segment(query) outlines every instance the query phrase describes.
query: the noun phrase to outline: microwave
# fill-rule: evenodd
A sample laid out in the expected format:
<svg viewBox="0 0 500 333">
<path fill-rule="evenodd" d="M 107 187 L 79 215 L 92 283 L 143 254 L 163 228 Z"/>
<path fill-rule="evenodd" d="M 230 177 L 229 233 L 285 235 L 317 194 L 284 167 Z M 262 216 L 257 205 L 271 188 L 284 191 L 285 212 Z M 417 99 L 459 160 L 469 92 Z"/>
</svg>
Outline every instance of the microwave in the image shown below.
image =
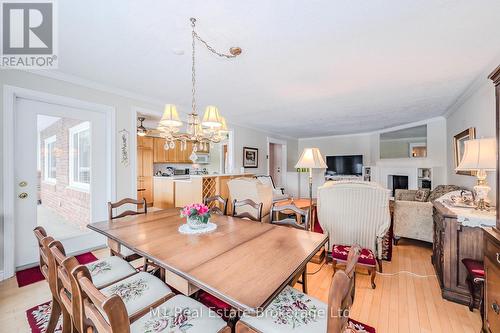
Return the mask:
<svg viewBox="0 0 500 333">
<path fill-rule="evenodd" d="M 208 154 L 197 154 L 196 164 L 209 164 L 210 162 L 210 155 Z"/>
</svg>

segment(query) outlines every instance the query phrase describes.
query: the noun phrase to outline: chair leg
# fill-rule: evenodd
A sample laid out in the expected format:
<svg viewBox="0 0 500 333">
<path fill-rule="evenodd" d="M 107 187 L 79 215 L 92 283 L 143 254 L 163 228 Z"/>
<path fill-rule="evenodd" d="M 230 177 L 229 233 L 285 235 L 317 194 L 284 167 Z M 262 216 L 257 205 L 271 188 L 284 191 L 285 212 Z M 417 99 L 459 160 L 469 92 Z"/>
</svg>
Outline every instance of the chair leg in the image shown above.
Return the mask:
<svg viewBox="0 0 500 333">
<path fill-rule="evenodd" d="M 480 294 L 481 299 L 480 297 L 479 307 L 482 321 L 484 324 L 484 309 L 483 305 L 484 299 L 484 280 L 480 285 Z"/>
<path fill-rule="evenodd" d="M 144 257 L 143 272 L 146 272 L 147 273 L 148 264 L 148 260 L 145 258 Z"/>
<path fill-rule="evenodd" d="M 72 320 L 70 314 L 64 309 L 62 309 L 63 322 L 62 323 L 62 333 L 72 333 L 73 326 L 72 324 Z"/>
<path fill-rule="evenodd" d="M 395 236 L 393 239 L 393 243 L 396 247 L 397 246 L 400 238 L 398 237 L 396 238 Z"/>
<path fill-rule="evenodd" d="M 375 281 L 376 271 L 376 267 L 374 267 L 369 269 L 369 273 L 371 276 L 371 285 L 372 289 L 375 289 L 376 287 Z"/>
<path fill-rule="evenodd" d="M 382 259 L 377 258 L 378 270 L 381 274 L 383 272 L 382 263 Z"/>
<path fill-rule="evenodd" d="M 59 302 L 54 298 L 56 297 L 52 297 L 51 308 L 51 312 L 48 324 L 46 329 L 46 333 L 53 333 L 55 330 L 61 314 L 61 308 Z"/>
<path fill-rule="evenodd" d="M 302 289 L 303 293 L 307 294 L 307 265 L 305 269 L 304 267 L 304 270 L 302 274 Z"/>
<path fill-rule="evenodd" d="M 333 271 L 333 275 L 335 274 L 336 270 L 337 261 L 334 259 L 332 259 L 332 265 Z"/>
<path fill-rule="evenodd" d="M 472 312 L 473 311 L 475 298 L 474 297 L 474 284 L 469 274 L 466 279 L 467 284 L 469 289 L 470 295 L 470 301 L 468 306 L 470 311 Z"/>
</svg>

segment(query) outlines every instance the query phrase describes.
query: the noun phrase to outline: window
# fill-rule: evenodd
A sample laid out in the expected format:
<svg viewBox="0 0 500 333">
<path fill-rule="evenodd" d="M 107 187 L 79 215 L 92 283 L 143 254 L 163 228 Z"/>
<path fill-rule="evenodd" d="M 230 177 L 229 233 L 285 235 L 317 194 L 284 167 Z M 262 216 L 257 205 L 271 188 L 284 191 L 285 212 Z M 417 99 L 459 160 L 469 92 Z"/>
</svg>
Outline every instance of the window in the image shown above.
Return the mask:
<svg viewBox="0 0 500 333">
<path fill-rule="evenodd" d="M 90 160 L 91 156 L 90 149 L 90 126 L 89 122 L 84 122 L 69 129 L 69 185 L 72 187 L 87 191 L 89 190 L 90 184 Z"/>
<path fill-rule="evenodd" d="M 48 182 L 56 182 L 56 136 L 54 135 L 44 140 L 44 180 Z"/>
</svg>

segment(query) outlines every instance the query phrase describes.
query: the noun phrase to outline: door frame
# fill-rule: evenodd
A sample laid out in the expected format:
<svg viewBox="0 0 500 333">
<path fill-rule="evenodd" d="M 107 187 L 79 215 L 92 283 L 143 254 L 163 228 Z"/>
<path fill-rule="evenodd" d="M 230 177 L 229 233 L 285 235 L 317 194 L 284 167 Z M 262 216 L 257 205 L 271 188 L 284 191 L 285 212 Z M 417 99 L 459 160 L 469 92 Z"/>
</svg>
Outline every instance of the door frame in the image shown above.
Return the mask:
<svg viewBox="0 0 500 333">
<path fill-rule="evenodd" d="M 282 178 L 281 182 L 283 187 L 287 188 L 286 187 L 287 183 L 287 179 L 286 175 L 287 171 L 287 142 L 286 140 L 278 139 L 270 137 L 267 137 L 267 174 L 270 175 L 270 144 L 280 144 L 282 148 L 282 158 L 281 162 Z"/>
<path fill-rule="evenodd" d="M 16 106 L 16 98 L 22 98 L 70 107 L 85 109 L 96 112 L 103 113 L 106 118 L 106 148 L 109 153 L 106 162 L 107 168 L 106 172 L 107 178 L 107 196 L 108 200 L 112 201 L 116 200 L 116 166 L 115 127 L 116 111 L 114 107 L 106 105 L 93 103 L 77 99 L 4 84 L 3 91 L 3 181 L 4 236 L 3 235 L 4 253 L 3 257 L 4 261 L 3 275 L 0 271 L 0 281 L 12 277 L 15 272 L 15 230 L 14 226 L 15 218 L 15 186 L 14 139 L 15 135 L 14 130 L 14 125 Z"/>
</svg>

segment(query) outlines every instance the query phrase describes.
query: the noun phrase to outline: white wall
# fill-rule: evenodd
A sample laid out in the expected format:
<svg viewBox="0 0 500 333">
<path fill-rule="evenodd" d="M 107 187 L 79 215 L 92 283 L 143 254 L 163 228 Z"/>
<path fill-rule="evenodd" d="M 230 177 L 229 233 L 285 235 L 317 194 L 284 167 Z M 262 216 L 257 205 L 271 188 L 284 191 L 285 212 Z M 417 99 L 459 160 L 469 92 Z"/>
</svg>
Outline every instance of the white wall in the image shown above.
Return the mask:
<svg viewBox="0 0 500 333">
<path fill-rule="evenodd" d="M 0 74 L 0 86 L 2 90 L 0 94 L 0 105 L 2 112 L 0 119 L 0 127 L 3 127 L 3 86 L 8 85 L 35 90 L 56 95 L 68 97 L 90 102 L 111 106 L 116 109 L 116 141 L 118 145 L 118 130 L 127 129 L 130 133 L 134 132 L 136 124 L 134 107 L 150 110 L 163 110 L 160 101 L 146 98 L 137 98 L 132 94 L 128 94 L 96 84 L 94 88 L 88 87 L 95 84 L 74 78 L 74 83 L 67 82 L 59 79 L 38 75 L 28 72 L 13 70 L 2 70 Z M 266 159 L 267 147 L 267 136 L 277 137 L 272 134 L 235 126 L 228 125 L 234 132 L 234 149 L 235 153 L 234 160 L 234 171 L 239 171 L 242 164 L 242 150 L 244 146 L 255 147 L 259 149 L 259 169 L 247 169 L 248 172 L 267 173 L 267 163 Z M 117 180 L 116 185 L 116 198 L 135 197 L 135 183 L 136 177 L 133 166 L 136 162 L 131 158 L 129 166 L 125 167 L 119 163 L 119 150 L 116 146 L 117 162 L 114 174 Z M 289 168 L 294 168 L 291 163 L 295 163 L 297 158 L 297 140 L 287 139 L 288 153 L 287 159 Z M 0 272 L 3 268 L 3 198 L 0 198 Z M 0 135 L 0 188 L 3 188 L 3 135 Z M 136 141 L 132 139 L 130 148 L 132 152 L 136 147 L 131 145 Z"/>
<path fill-rule="evenodd" d="M 285 138 L 269 133 L 256 131 L 256 130 L 234 125 L 229 126 L 234 132 L 234 172 L 239 172 L 243 162 L 243 147 L 258 148 L 258 168 L 248 168 L 244 171 L 256 174 L 267 174 L 267 138 L 270 137 L 278 139 L 285 140 L 287 145 L 287 167 L 288 171 L 293 171 L 295 163 L 297 162 L 297 149 L 298 141 L 295 139 Z"/>
<path fill-rule="evenodd" d="M 489 80 L 485 78 L 483 82 L 478 87 L 466 100 L 451 113 L 447 116 L 447 144 L 448 156 L 447 163 L 448 179 L 449 183 L 469 188 L 472 188 L 476 183 L 476 178 L 472 176 L 458 175 L 454 172 L 453 137 L 457 134 L 466 129 L 475 126 L 477 138 L 488 137 L 494 137 L 496 134 L 495 122 L 496 124 L 495 113 L 495 89 L 493 83 Z M 488 175 L 487 181 L 492 188 L 490 194 L 490 199 L 495 200 L 496 179 L 494 171 Z"/>
<path fill-rule="evenodd" d="M 298 146 L 300 152 L 307 147 L 315 147 L 319 148 L 323 156 L 336 155 L 363 155 L 363 164 L 366 166 L 389 167 L 436 167 L 445 169 L 447 164 L 446 123 L 445 117 L 436 117 L 428 120 L 405 125 L 376 132 L 360 134 L 299 139 Z M 423 124 L 427 124 L 427 158 L 412 158 L 380 159 L 380 133 L 410 127 L 417 126 Z M 321 172 L 316 172 L 314 177 L 314 184 L 319 185 L 323 184 Z M 446 174 L 444 171 L 441 176 L 436 179 L 437 184 L 432 185 L 446 184 Z M 301 194 L 303 193 L 304 181 L 302 176 L 301 189 Z M 314 188 L 313 193 L 317 193 Z"/>
</svg>

